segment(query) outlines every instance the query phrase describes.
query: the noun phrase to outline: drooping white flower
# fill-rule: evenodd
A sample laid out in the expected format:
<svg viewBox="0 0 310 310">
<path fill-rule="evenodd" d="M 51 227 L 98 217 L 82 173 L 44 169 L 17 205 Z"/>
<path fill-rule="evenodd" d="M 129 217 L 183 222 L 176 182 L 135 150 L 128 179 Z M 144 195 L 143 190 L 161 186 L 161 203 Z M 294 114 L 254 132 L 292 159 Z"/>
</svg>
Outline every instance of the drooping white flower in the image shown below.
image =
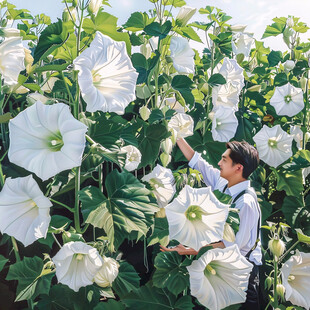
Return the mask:
<svg viewBox="0 0 310 310">
<path fill-rule="evenodd" d="M 285 71 L 289 72 L 289 71 L 293 70 L 295 66 L 295 62 L 292 60 L 286 60 L 284 64 L 283 64 Z"/>
<path fill-rule="evenodd" d="M 252 47 L 255 41 L 253 38 L 253 35 L 252 35 L 248 33 L 241 33 L 239 32 L 234 35 L 233 34 L 232 43 L 232 50 L 236 55 L 241 54 L 242 54 L 246 57 L 249 57 L 251 50 Z"/>
<path fill-rule="evenodd" d="M 188 109 L 187 105 L 183 106 L 174 98 L 175 97 L 165 98 L 165 104 L 171 108 L 172 109 L 173 109 L 178 113 L 184 113 L 189 110 Z"/>
<path fill-rule="evenodd" d="M 87 127 L 82 123 L 74 118 L 70 112 L 69 107 L 63 103 L 59 103 L 52 105 L 45 105 L 38 101 L 20 113 L 9 122 L 10 140 L 10 145 L 8 155 L 10 161 L 34 173 L 43 180 L 46 180 L 60 172 L 69 169 L 80 166 L 85 145 L 85 134 Z"/>
<path fill-rule="evenodd" d="M 170 49 L 171 53 L 170 56 L 173 62 L 173 65 L 176 70 L 180 73 L 187 74 L 196 72 L 195 71 L 194 56 L 195 54 L 193 50 L 191 49 L 189 44 L 186 38 L 180 37 L 172 37 L 171 40 L 170 45 Z"/>
<path fill-rule="evenodd" d="M 297 147 L 298 149 L 302 149 L 303 143 L 303 133 L 300 126 L 296 125 L 292 126 L 291 124 L 290 126 L 290 134 L 294 137 L 292 138 L 296 141 Z"/>
<path fill-rule="evenodd" d="M 230 26 L 231 31 L 235 33 L 239 32 L 243 33 L 244 32 L 246 27 L 247 27 L 247 25 L 237 24 L 238 25 L 234 25 Z"/>
<path fill-rule="evenodd" d="M 232 83 L 228 82 L 226 84 L 220 85 L 212 88 L 212 96 L 213 110 L 216 110 L 219 106 L 223 106 L 232 108 L 236 111 L 238 110 L 239 96 L 240 92 L 239 87 L 235 86 Z"/>
<path fill-rule="evenodd" d="M 38 185 L 31 175 L 30 176 L 13 179 L 7 178 L 0 194 L 0 227 L 1 233 L 5 233 L 15 238 L 27 246 L 40 238 L 45 238 L 46 236 L 51 217 L 50 218 L 49 211 L 52 204 L 48 198 L 44 196 Z"/>
<path fill-rule="evenodd" d="M 193 16 L 196 13 L 197 9 L 195 8 L 190 7 L 185 5 L 186 6 L 182 6 L 176 17 L 176 24 L 181 27 L 185 26 L 188 22 Z"/>
<path fill-rule="evenodd" d="M 236 116 L 235 117 L 235 112 L 233 108 L 223 106 L 219 106 L 216 111 L 213 118 L 212 125 L 212 131 L 211 129 L 213 140 L 216 141 L 223 142 L 227 142 L 234 137 L 235 134 L 238 126 L 238 120 Z"/>
<path fill-rule="evenodd" d="M 310 253 L 304 253 L 297 250 L 295 255 L 291 256 L 289 260 L 284 263 L 281 269 L 282 281 L 285 288 L 285 299 L 289 301 L 294 305 L 300 306 L 305 308 L 309 310 L 310 308 Z"/>
<path fill-rule="evenodd" d="M 89 12 L 94 13 L 92 14 L 97 15 L 98 12 L 102 4 L 102 0 L 90 0 L 88 6 L 88 8 Z"/>
<path fill-rule="evenodd" d="M 181 113 L 178 113 L 172 117 L 168 124 L 168 128 L 173 134 L 176 138 L 176 139 L 180 138 L 184 138 L 193 135 L 193 132 L 194 122 L 190 115 L 185 114 Z"/>
<path fill-rule="evenodd" d="M 299 113 L 304 107 L 303 93 L 301 88 L 296 88 L 289 83 L 285 85 L 281 86 L 275 88 L 275 92 L 270 100 L 270 104 L 274 107 L 278 115 L 286 115 L 291 117 Z"/>
<path fill-rule="evenodd" d="M 25 69 L 24 58 L 25 60 L 25 53 L 21 37 L 10 37 L 5 39 L 0 45 L 0 72 L 5 84 L 9 86 L 14 85 L 18 83 L 18 79 L 19 73 Z"/>
<path fill-rule="evenodd" d="M 122 147 L 120 151 L 122 152 L 126 152 L 126 160 L 124 168 L 129 171 L 132 171 L 136 169 L 139 165 L 141 161 L 141 157 L 142 157 L 141 153 L 139 150 L 139 149 L 132 145 L 129 145 Z"/>
<path fill-rule="evenodd" d="M 159 207 L 163 208 L 170 202 L 176 192 L 174 176 L 171 170 L 163 167 L 161 165 L 157 164 L 153 171 L 142 178 L 142 181 L 148 182 L 151 186 L 154 194 L 157 200 Z"/>
<path fill-rule="evenodd" d="M 111 286 L 113 281 L 115 280 L 118 275 L 119 271 L 119 264 L 117 261 L 110 257 L 103 257 L 103 264 L 101 268 L 94 278 L 94 282 L 101 287 L 106 287 Z"/>
<path fill-rule="evenodd" d="M 226 308 L 227 306 L 244 302 L 246 298 L 246 291 L 248 287 L 248 279 L 253 266 L 245 257 L 241 255 L 237 245 L 234 245 L 223 249 L 217 248 L 209 250 L 198 259 L 193 261 L 191 265 L 186 268 L 189 270 L 191 295 L 195 296 L 201 304 L 211 310 L 218 310 Z"/>
<path fill-rule="evenodd" d="M 123 114 L 126 107 L 129 103 L 135 99 L 135 88 L 138 75 L 136 71 L 133 67 L 131 61 L 126 52 L 126 46 L 124 42 L 117 42 L 97 31 L 96 35 L 89 48 L 85 49 L 74 61 L 74 68 L 79 71 L 78 80 L 83 98 L 87 104 L 86 110 L 90 112 L 100 111 L 107 112 L 114 112 L 118 114 Z"/>
<path fill-rule="evenodd" d="M 229 242 L 230 242 L 234 243 L 235 241 L 235 235 L 234 231 L 230 225 L 226 222 L 224 226 L 224 230 L 223 239 Z"/>
<path fill-rule="evenodd" d="M 163 151 L 167 154 L 171 154 L 173 148 L 173 144 L 170 138 L 167 138 L 161 142 L 161 147 Z"/>
<path fill-rule="evenodd" d="M 265 125 L 263 127 L 253 138 L 256 144 L 260 159 L 269 165 L 276 168 L 285 161 L 292 156 L 292 144 L 293 136 L 289 135 L 278 125 L 270 128 Z"/>
<path fill-rule="evenodd" d="M 170 239 L 174 239 L 183 244 L 195 249 L 197 251 L 204 245 L 223 239 L 224 226 L 228 213 L 228 206 L 219 201 L 212 192 L 210 187 L 195 189 L 185 184 L 185 186 L 178 195 L 165 209 L 169 227 L 169 235 Z"/>
<path fill-rule="evenodd" d="M 56 267 L 56 275 L 58 282 L 70 286 L 68 287 L 77 292 L 82 287 L 92 284 L 94 278 L 97 273 L 101 268 L 103 264 L 101 257 L 96 249 L 80 241 L 74 242 L 73 241 L 64 244 L 63 246 L 58 252 L 52 259 L 52 260 Z"/>
</svg>

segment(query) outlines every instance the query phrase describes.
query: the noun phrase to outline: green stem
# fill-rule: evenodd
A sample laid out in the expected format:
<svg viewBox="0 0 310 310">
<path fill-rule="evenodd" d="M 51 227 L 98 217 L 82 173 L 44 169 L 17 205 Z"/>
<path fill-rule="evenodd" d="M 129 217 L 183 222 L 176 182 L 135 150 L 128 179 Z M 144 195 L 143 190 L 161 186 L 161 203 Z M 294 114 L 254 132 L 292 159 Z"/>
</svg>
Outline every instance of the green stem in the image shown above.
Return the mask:
<svg viewBox="0 0 310 310">
<path fill-rule="evenodd" d="M 298 240 L 282 255 L 279 259 L 279 263 L 283 261 L 284 257 L 289 253 L 297 246 L 300 241 Z"/>
<path fill-rule="evenodd" d="M 52 233 L 52 235 L 55 241 L 59 247 L 60 248 L 62 248 L 61 244 L 59 242 L 56 237 L 54 233 Z"/>
<path fill-rule="evenodd" d="M 49 200 L 59 205 L 64 207 L 70 211 L 70 212 L 74 213 L 75 212 L 74 209 L 62 203 L 51 198 L 49 198 Z"/>
<path fill-rule="evenodd" d="M 270 300 L 265 309 L 266 310 L 267 310 L 272 301 Z"/>
<path fill-rule="evenodd" d="M 74 100 L 70 91 L 68 85 L 65 80 L 65 75 L 64 77 L 63 71 L 59 72 L 61 73 L 63 81 L 65 85 L 68 95 L 70 99 L 69 99 L 73 104 L 74 102 Z"/>
<path fill-rule="evenodd" d="M 84 234 L 88 228 L 89 227 L 89 223 L 88 225 L 87 223 L 81 231 L 81 234 Z"/>
<path fill-rule="evenodd" d="M 19 253 L 19 251 L 17 243 L 14 237 L 11 237 L 11 239 L 15 255 L 16 259 L 17 262 L 21 261 Z"/>
<path fill-rule="evenodd" d="M 277 264 L 275 257 L 274 259 L 274 281 L 273 285 L 274 293 L 274 303 L 273 307 L 276 308 L 278 307 L 278 303 L 277 288 L 278 272 L 278 262 Z"/>
<path fill-rule="evenodd" d="M 80 177 L 81 169 L 82 168 L 78 167 L 74 169 L 76 173 L 75 178 L 75 199 L 74 218 L 74 222 L 75 228 L 78 233 L 81 233 L 80 220 L 80 207 L 79 200 L 80 182 Z"/>
<path fill-rule="evenodd" d="M 103 164 L 99 165 L 98 170 L 98 178 L 99 188 L 102 193 L 103 191 L 103 170 L 102 172 L 103 168 L 102 165 Z"/>
<path fill-rule="evenodd" d="M 307 77 L 306 83 L 306 87 L 305 98 L 306 102 L 305 103 L 304 113 L 303 124 L 303 128 L 308 129 L 306 127 L 307 118 L 309 111 L 309 106 L 308 89 L 308 84 L 309 80 Z M 306 145 L 306 131 L 304 131 L 303 134 L 303 149 L 305 149 Z"/>
</svg>

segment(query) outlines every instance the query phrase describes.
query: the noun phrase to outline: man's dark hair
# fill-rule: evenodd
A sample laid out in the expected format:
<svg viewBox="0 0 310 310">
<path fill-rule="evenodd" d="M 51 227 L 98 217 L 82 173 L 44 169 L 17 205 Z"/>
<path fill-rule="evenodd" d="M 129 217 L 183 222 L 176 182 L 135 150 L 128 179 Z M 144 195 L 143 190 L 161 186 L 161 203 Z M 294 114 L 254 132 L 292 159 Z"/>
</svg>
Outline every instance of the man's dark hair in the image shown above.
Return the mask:
<svg viewBox="0 0 310 310">
<path fill-rule="evenodd" d="M 240 142 L 236 141 L 226 142 L 226 148 L 231 150 L 230 154 L 229 155 L 233 162 L 233 164 L 240 164 L 243 166 L 243 170 L 242 177 L 246 179 L 250 176 L 250 175 L 257 167 L 259 163 L 259 158 L 258 151 L 251 145 L 245 141 Z"/>
</svg>

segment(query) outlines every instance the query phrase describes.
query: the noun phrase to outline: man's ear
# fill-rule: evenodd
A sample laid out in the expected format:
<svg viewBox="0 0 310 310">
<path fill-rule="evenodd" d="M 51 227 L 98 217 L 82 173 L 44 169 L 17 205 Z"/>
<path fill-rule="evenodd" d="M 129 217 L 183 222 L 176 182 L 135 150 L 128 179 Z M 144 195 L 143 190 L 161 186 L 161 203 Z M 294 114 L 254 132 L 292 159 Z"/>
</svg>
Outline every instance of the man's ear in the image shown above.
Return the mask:
<svg viewBox="0 0 310 310">
<path fill-rule="evenodd" d="M 243 171 L 243 165 L 239 164 L 237 164 L 237 171 L 242 173 Z"/>
</svg>

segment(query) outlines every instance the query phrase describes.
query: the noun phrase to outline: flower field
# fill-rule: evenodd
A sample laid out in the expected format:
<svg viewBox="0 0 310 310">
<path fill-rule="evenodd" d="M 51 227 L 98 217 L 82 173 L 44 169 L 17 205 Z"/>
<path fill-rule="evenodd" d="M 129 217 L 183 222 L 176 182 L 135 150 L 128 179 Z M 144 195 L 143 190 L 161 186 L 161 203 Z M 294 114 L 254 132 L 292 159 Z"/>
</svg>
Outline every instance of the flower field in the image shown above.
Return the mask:
<svg viewBox="0 0 310 310">
<path fill-rule="evenodd" d="M 261 251 L 252 254 L 262 263 L 259 267 L 259 309 L 310 309 L 310 124 L 309 97 L 310 43 L 301 41 L 300 36 L 310 29 L 297 16 L 275 17 L 266 28 L 261 41 L 248 32 L 245 25 L 230 25 L 231 17 L 217 7 L 191 8 L 182 0 L 149 0 L 155 7 L 148 12 L 133 12 L 124 25 L 119 25 L 117 17 L 106 12 L 108 0 L 64 0 L 66 8 L 56 23 L 43 13 L 36 16 L 5 1 L 0 1 L 0 131 L 0 309 L 101 310 L 146 309 L 150 310 L 239 309 L 246 300 L 249 280 L 254 265 L 239 248 L 241 235 L 255 239 Z M 210 176 L 192 168 L 177 143 L 184 138 L 195 152 L 195 160 L 204 160 L 211 165 L 215 175 L 222 173 L 217 168 L 229 141 L 246 141 L 257 149 L 261 161 L 249 178 L 257 196 L 260 232 L 257 238 L 243 232 L 242 211 L 220 187 L 208 186 Z M 287 51 L 272 50 L 263 44 L 266 37 L 282 37 L 287 47 Z M 206 46 L 201 54 L 191 47 L 192 42 L 202 42 L 202 36 L 206 38 Z M 221 248 L 213 245 L 222 240 L 227 247 Z M 194 20 L 199 15 L 203 22 Z M 177 9 L 176 17 L 170 12 Z"/>
</svg>

